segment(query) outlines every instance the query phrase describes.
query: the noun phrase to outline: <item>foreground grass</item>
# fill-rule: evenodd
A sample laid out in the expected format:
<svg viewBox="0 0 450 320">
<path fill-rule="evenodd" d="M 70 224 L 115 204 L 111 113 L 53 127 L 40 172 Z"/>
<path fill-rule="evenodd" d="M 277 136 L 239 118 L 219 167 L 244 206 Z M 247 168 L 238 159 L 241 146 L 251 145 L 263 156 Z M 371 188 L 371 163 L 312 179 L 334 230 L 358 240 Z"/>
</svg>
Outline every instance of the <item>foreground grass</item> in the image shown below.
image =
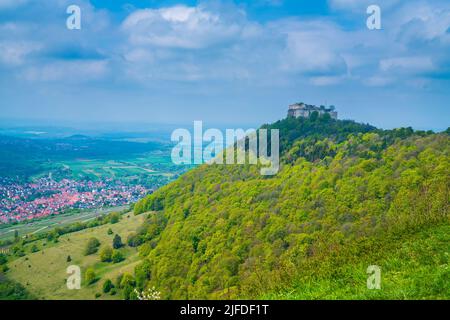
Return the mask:
<svg viewBox="0 0 450 320">
<path fill-rule="evenodd" d="M 334 273 L 327 272 L 321 275 L 319 271 L 315 277 L 300 277 L 292 282 L 291 285 L 262 296 L 261 299 L 278 299 L 297 300 L 302 299 L 306 300 L 313 299 L 418 299 L 450 299 L 450 268 L 449 264 L 450 246 L 450 224 L 432 227 L 412 235 L 383 244 L 379 248 L 356 257 L 357 261 L 350 264 L 334 265 Z M 378 265 L 381 269 L 381 290 L 367 290 L 367 277 L 366 270 L 369 265 Z"/>
<path fill-rule="evenodd" d="M 41 251 L 28 254 L 9 263 L 10 269 L 7 273 L 7 277 L 20 283 L 34 296 L 38 299 L 94 299 L 97 293 L 102 293 L 103 280 L 110 279 L 114 281 L 119 274 L 126 272 L 133 273 L 135 265 L 139 263 L 138 254 L 136 248 L 125 247 L 121 249 L 126 259 L 118 264 L 100 262 L 99 253 L 84 257 L 84 249 L 89 238 L 94 237 L 100 240 L 101 245 L 111 245 L 114 234 L 120 234 L 124 243 L 129 234 L 135 231 L 142 223 L 146 216 L 135 216 L 131 214 L 123 216 L 120 222 L 112 225 L 108 224 L 94 228 L 86 229 L 82 231 L 61 236 L 58 243 L 54 244 L 42 240 L 26 245 L 26 252 L 35 243 Z M 81 290 L 68 290 L 66 284 L 67 275 L 66 270 L 69 265 L 78 265 L 83 273 L 89 268 L 93 268 L 99 280 L 88 286 L 83 280 Z M 121 299 L 120 295 L 108 295 L 102 294 L 98 299 Z M 111 235 L 106 234 L 110 227 L 114 233 Z M 67 258 L 70 254 L 72 261 L 67 262 Z"/>
</svg>

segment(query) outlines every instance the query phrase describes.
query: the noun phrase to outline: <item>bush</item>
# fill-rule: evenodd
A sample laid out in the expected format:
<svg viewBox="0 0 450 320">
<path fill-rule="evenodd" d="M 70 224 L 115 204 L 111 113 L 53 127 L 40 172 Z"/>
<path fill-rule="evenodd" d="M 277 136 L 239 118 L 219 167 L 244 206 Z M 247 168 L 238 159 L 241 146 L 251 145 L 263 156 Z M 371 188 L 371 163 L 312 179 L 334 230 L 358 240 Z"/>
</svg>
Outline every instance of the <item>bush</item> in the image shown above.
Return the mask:
<svg viewBox="0 0 450 320">
<path fill-rule="evenodd" d="M 2 265 L 6 264 L 8 260 L 5 254 L 1 253 L 0 254 L 0 265 Z"/>
<path fill-rule="evenodd" d="M 115 287 L 120 288 L 122 288 L 121 284 L 124 277 L 124 274 L 119 274 L 116 279 L 116 283 Z"/>
<path fill-rule="evenodd" d="M 110 213 L 108 217 L 109 221 L 111 224 L 115 224 L 119 222 L 120 218 L 121 218 L 120 213 L 116 212 L 111 212 L 113 213 Z"/>
<path fill-rule="evenodd" d="M 113 250 L 112 255 L 112 259 L 113 263 L 118 263 L 124 260 L 124 256 L 123 255 L 120 251 L 116 250 Z"/>
<path fill-rule="evenodd" d="M 116 234 L 113 240 L 113 247 L 114 249 L 118 249 L 122 247 L 123 245 L 121 237 L 117 234 Z"/>
<path fill-rule="evenodd" d="M 111 247 L 107 246 L 100 250 L 100 260 L 103 262 L 110 262 L 112 261 L 112 257 L 113 251 Z"/>
<path fill-rule="evenodd" d="M 145 259 L 143 262 L 135 267 L 135 279 L 137 287 L 143 289 L 147 281 L 150 280 L 151 276 L 151 265 L 149 261 L 150 260 Z"/>
<path fill-rule="evenodd" d="M 121 280 L 121 288 L 123 288 L 123 296 L 125 300 L 129 300 L 133 298 L 133 293 L 135 285 L 135 281 L 132 275 L 128 274 L 124 274 Z"/>
<path fill-rule="evenodd" d="M 85 276 L 85 280 L 88 285 L 92 284 L 97 281 L 97 277 L 94 270 L 92 268 L 88 268 L 86 271 Z"/>
<path fill-rule="evenodd" d="M 110 227 L 107 232 L 108 235 L 112 235 L 113 233 L 112 229 Z"/>
<path fill-rule="evenodd" d="M 127 242 L 128 246 L 132 247 L 136 247 L 140 246 L 143 242 L 142 237 L 136 234 L 130 234 L 127 239 Z"/>
<path fill-rule="evenodd" d="M 20 284 L 3 277 L 0 277 L 0 301 L 5 300 L 24 300 L 33 299 L 36 297 L 31 296 L 29 292 Z"/>
<path fill-rule="evenodd" d="M 106 293 L 110 292 L 114 287 L 114 286 L 111 280 L 109 279 L 108 279 L 104 282 L 103 287 L 103 292 Z"/>
<path fill-rule="evenodd" d="M 85 249 L 85 255 L 90 255 L 96 253 L 98 250 L 98 246 L 99 248 L 100 244 L 99 240 L 95 238 L 90 238 L 92 239 L 89 239 Z"/>
</svg>

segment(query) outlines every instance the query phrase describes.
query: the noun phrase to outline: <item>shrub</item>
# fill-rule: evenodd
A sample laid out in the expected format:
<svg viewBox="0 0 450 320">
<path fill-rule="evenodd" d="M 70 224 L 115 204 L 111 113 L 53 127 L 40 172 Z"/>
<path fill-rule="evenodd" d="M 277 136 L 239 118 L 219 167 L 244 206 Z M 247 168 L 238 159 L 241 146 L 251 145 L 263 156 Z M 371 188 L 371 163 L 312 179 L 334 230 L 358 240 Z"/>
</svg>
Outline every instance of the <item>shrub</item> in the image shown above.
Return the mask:
<svg viewBox="0 0 450 320">
<path fill-rule="evenodd" d="M 103 247 L 100 251 L 100 260 L 103 262 L 111 262 L 112 258 L 113 251 L 111 247 L 107 246 L 105 247 Z"/>
<path fill-rule="evenodd" d="M 124 256 L 123 255 L 120 251 L 116 250 L 113 250 L 112 255 L 112 259 L 113 263 L 118 263 L 124 260 Z"/>
<path fill-rule="evenodd" d="M 119 274 L 116 279 L 116 283 L 115 287 L 120 288 L 122 288 L 121 284 L 124 277 L 124 274 Z"/>
<path fill-rule="evenodd" d="M 111 212 L 113 213 L 110 213 L 108 217 L 111 224 L 115 224 L 119 222 L 121 215 L 120 217 L 120 213 L 116 212 Z"/>
<path fill-rule="evenodd" d="M 96 253 L 98 250 L 98 246 L 99 248 L 100 244 L 99 240 L 95 238 L 90 238 L 92 239 L 89 239 L 87 244 L 86 245 L 85 251 L 85 255 L 90 255 Z"/>
<path fill-rule="evenodd" d="M 97 277 L 94 270 L 92 268 L 88 268 L 86 271 L 85 276 L 85 280 L 88 285 L 89 285 L 97 281 Z"/>
<path fill-rule="evenodd" d="M 6 255 L 2 253 L 0 253 L 0 265 L 2 265 L 6 264 L 8 260 L 7 259 Z"/>
<path fill-rule="evenodd" d="M 123 245 L 121 237 L 117 234 L 116 234 L 113 240 L 113 247 L 114 249 L 118 249 L 122 247 Z"/>
<path fill-rule="evenodd" d="M 137 247 L 143 243 L 142 238 L 142 237 L 136 234 L 130 234 L 127 239 L 127 242 L 128 246 L 133 247 Z"/>
<path fill-rule="evenodd" d="M 114 287 L 114 286 L 111 280 L 109 279 L 108 279 L 104 282 L 103 287 L 103 292 L 106 293 L 110 292 Z"/>
</svg>

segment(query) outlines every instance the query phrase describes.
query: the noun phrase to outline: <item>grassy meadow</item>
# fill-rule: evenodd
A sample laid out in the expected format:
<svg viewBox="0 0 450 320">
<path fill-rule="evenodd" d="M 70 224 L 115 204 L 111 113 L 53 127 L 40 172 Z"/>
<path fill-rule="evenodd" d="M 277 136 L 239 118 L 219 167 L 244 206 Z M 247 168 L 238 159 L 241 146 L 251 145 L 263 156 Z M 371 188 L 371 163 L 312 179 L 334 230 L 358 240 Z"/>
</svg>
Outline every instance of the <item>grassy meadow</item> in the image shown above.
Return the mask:
<svg viewBox="0 0 450 320">
<path fill-rule="evenodd" d="M 89 239 L 93 237 L 97 238 L 101 243 L 100 250 L 105 245 L 111 246 L 114 235 L 119 234 L 125 244 L 128 235 L 135 231 L 142 223 L 146 216 L 135 216 L 131 214 L 125 214 L 117 224 L 108 224 L 94 228 L 90 228 L 74 233 L 62 235 L 57 243 L 48 242 L 44 239 L 25 245 L 26 255 L 9 263 L 10 270 L 6 273 L 8 277 L 22 284 L 32 294 L 39 299 L 61 299 L 65 300 L 80 299 L 94 299 L 97 292 L 102 294 L 99 299 L 121 299 L 120 295 L 103 294 L 102 285 L 106 279 L 115 280 L 119 274 L 127 272 L 132 274 L 135 266 L 139 262 L 137 249 L 126 246 L 120 249 L 126 259 L 119 263 L 112 263 L 101 262 L 98 252 L 88 256 L 84 256 L 84 250 Z M 66 270 L 69 265 L 78 265 L 81 269 L 83 278 L 80 290 L 67 290 L 66 281 L 67 277 Z M 87 285 L 84 280 L 84 274 L 87 268 L 93 268 L 98 279 L 94 284 Z M 32 253 L 31 248 L 35 243 L 40 251 Z M 110 236 L 107 231 L 110 227 L 113 232 Z M 72 260 L 67 262 L 69 254 Z"/>
</svg>

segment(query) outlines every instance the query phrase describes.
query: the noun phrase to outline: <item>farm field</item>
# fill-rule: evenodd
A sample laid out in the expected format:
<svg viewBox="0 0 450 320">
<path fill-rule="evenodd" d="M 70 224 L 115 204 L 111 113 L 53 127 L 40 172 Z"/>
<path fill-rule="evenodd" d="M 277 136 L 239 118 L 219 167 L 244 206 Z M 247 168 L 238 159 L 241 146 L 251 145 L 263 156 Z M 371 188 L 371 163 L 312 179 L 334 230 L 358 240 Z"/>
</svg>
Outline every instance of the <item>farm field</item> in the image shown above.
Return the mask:
<svg viewBox="0 0 450 320">
<path fill-rule="evenodd" d="M 103 282 L 107 279 L 115 280 L 120 273 L 133 273 L 134 268 L 139 262 L 137 249 L 126 246 L 120 249 L 126 259 L 117 264 L 101 262 L 98 253 L 88 256 L 84 255 L 85 246 L 89 239 L 93 237 L 97 238 L 101 244 L 100 248 L 105 245 L 111 246 L 114 235 L 119 234 L 124 242 L 130 234 L 136 230 L 143 222 L 145 215 L 135 216 L 131 214 L 125 214 L 117 224 L 107 224 L 99 227 L 91 228 L 61 236 L 58 243 L 49 243 L 45 240 L 41 240 L 25 245 L 26 256 L 17 259 L 9 263 L 10 270 L 6 273 L 7 277 L 20 283 L 31 293 L 39 299 L 62 300 L 95 299 L 96 293 L 102 293 L 98 298 L 106 300 L 121 299 L 121 295 L 103 294 L 102 289 Z M 70 265 L 76 265 L 80 267 L 83 276 L 87 268 L 93 268 L 99 280 L 88 286 L 83 279 L 80 290 L 69 290 L 66 285 L 66 280 L 69 275 L 65 272 Z M 39 252 L 31 253 L 30 248 L 34 243 L 39 248 Z M 111 228 L 113 232 L 110 236 L 107 231 Z M 70 254 L 71 261 L 67 263 L 67 258 Z"/>
<path fill-rule="evenodd" d="M 119 160 L 101 159 L 79 159 L 56 161 L 45 164 L 43 172 L 37 175 L 32 176 L 32 179 L 38 178 L 48 174 L 48 172 L 52 172 L 57 175 L 61 175 L 75 179 L 83 179 L 96 180 L 108 178 L 126 181 L 138 180 L 145 177 L 155 179 L 159 177 L 171 179 L 180 168 L 173 167 L 170 156 L 151 153 L 139 156 L 135 158 Z"/>
<path fill-rule="evenodd" d="M 86 222 L 99 216 L 108 214 L 110 212 L 123 210 L 127 207 L 116 207 L 114 208 L 108 208 L 92 210 L 88 210 L 78 213 L 78 212 L 54 215 L 41 219 L 29 222 L 12 225 L 0 225 L 0 240 L 4 240 L 13 239 L 15 231 L 17 229 L 19 237 L 31 234 L 37 234 L 42 232 L 46 232 L 56 227 L 61 227 L 76 222 Z"/>
</svg>

